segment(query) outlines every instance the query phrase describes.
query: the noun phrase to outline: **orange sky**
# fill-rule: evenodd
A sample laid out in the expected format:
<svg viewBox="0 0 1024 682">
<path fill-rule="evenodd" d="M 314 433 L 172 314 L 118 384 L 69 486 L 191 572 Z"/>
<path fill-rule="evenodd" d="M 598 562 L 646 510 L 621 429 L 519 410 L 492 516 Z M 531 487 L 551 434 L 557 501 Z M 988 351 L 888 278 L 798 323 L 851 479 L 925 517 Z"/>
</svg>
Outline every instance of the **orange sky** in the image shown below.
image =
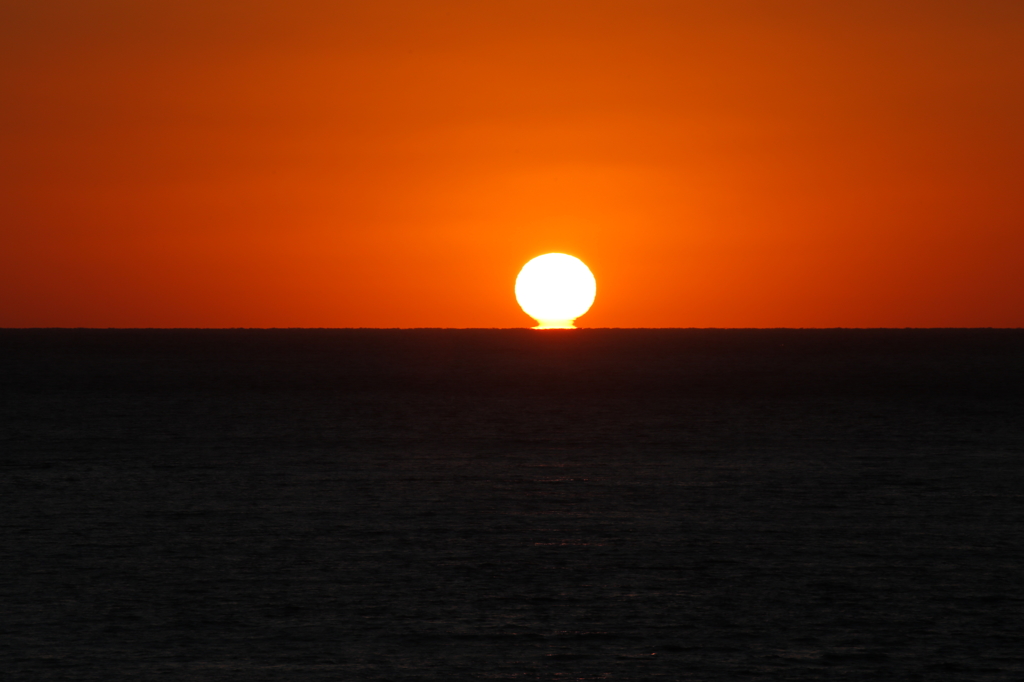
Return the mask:
<svg viewBox="0 0 1024 682">
<path fill-rule="evenodd" d="M 578 326 L 721 327 L 1024 326 L 1024 2 L 1016 1 L 828 2 L 469 1 L 465 2 L 5 0 L 0 15 L 0 326 L 233 327 L 532 327 L 513 299 L 514 275 L 529 258 L 552 250 L 574 254 L 588 263 L 598 279 L 598 300 Z"/>
</svg>

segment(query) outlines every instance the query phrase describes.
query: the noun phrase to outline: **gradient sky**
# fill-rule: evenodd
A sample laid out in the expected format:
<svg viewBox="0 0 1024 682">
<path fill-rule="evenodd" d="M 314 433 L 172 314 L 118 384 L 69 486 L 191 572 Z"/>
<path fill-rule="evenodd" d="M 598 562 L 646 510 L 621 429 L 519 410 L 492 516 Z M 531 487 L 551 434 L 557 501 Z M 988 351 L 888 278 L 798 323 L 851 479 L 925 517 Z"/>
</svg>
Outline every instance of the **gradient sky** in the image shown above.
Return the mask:
<svg viewBox="0 0 1024 682">
<path fill-rule="evenodd" d="M 601 2 L 516 2 L 4 0 L 0 10 L 0 326 L 199 327 L 532 327 L 515 302 L 512 286 L 521 264 L 546 251 L 570 252 L 588 263 L 598 279 L 598 300 L 579 326 L 722 327 L 1024 326 L 1024 1 L 898 2 Z"/>
</svg>

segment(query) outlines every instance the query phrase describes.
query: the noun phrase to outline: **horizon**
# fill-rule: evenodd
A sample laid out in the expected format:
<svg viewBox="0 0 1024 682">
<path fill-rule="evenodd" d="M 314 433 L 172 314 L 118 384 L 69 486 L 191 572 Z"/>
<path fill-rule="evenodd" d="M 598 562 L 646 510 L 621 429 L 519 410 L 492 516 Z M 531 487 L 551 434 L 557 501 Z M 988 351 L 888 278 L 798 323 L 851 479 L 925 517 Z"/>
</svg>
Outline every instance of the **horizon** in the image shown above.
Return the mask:
<svg viewBox="0 0 1024 682">
<path fill-rule="evenodd" d="M 613 331 L 722 331 L 728 332 L 757 331 L 804 331 L 808 332 L 825 331 L 992 331 L 1004 332 L 1023 331 L 1024 327 L 598 327 L 570 329 L 555 329 L 535 330 L 529 327 L 0 327 L 0 331 L 251 331 L 391 331 L 399 332 L 428 331 L 492 331 L 496 332 L 513 331 L 588 331 L 592 332 Z"/>
</svg>

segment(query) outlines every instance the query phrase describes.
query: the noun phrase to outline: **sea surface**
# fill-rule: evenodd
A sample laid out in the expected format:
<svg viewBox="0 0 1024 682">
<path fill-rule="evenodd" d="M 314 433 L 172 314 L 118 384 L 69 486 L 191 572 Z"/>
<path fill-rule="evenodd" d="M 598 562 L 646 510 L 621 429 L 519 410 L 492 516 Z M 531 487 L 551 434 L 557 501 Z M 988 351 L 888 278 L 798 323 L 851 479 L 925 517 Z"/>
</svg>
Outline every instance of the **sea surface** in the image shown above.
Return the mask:
<svg viewBox="0 0 1024 682">
<path fill-rule="evenodd" d="M 1023 680 L 1024 676 L 1024 330 L 0 330 L 0 677 L 4 680 L 297 680 Z"/>
</svg>

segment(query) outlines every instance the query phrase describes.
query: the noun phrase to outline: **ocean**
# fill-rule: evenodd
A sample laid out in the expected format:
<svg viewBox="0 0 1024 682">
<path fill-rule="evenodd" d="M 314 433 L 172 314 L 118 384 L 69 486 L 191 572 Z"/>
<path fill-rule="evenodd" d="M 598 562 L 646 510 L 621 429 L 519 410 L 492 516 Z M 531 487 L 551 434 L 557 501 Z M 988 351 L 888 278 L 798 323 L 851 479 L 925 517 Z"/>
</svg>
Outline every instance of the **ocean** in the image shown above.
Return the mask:
<svg viewBox="0 0 1024 682">
<path fill-rule="evenodd" d="M 0 330 L 0 676 L 5 680 L 786 680 L 1024 680 L 1024 330 L 580 330 L 572 331 L 490 330 Z"/>
</svg>

